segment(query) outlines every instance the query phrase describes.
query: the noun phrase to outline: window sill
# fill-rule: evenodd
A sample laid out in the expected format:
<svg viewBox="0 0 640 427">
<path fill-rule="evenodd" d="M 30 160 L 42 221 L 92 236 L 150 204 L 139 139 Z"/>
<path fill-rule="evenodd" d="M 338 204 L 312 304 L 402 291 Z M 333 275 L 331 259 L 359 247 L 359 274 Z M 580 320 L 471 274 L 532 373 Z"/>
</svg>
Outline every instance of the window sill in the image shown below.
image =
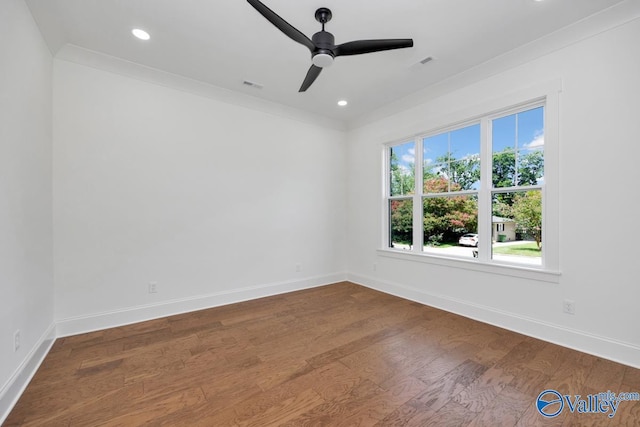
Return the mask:
<svg viewBox="0 0 640 427">
<path fill-rule="evenodd" d="M 447 257 L 430 254 L 418 253 L 401 250 L 387 249 L 378 249 L 377 252 L 379 256 L 407 261 L 424 263 L 476 271 L 493 274 L 503 275 L 527 279 L 553 283 L 559 283 L 561 274 L 559 271 L 552 271 L 522 266 L 482 262 L 476 259 L 468 259 Z"/>
</svg>

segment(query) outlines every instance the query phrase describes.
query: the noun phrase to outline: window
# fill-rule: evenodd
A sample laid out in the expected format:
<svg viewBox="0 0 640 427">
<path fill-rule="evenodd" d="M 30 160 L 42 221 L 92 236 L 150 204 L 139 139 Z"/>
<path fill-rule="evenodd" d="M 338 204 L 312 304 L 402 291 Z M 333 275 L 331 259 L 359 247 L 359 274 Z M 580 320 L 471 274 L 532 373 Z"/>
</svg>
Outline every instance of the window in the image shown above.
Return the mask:
<svg viewBox="0 0 640 427">
<path fill-rule="evenodd" d="M 476 123 L 422 138 L 422 218 L 423 231 L 422 248 L 424 252 L 447 255 L 473 256 L 471 250 L 457 248 L 459 238 L 468 233 L 477 233 L 478 213 L 478 200 L 477 193 L 480 187 L 481 169 L 480 153 L 481 145 L 481 127 L 479 123 Z"/>
<path fill-rule="evenodd" d="M 387 249 L 422 255 L 468 260 L 478 263 L 539 268 L 544 266 L 543 215 L 545 188 L 545 101 L 538 101 L 515 108 L 485 115 L 470 121 L 434 132 L 421 135 L 411 140 L 386 146 L 385 174 L 388 185 L 385 191 L 385 214 L 388 233 L 385 239 Z"/>
<path fill-rule="evenodd" d="M 536 266 L 542 266 L 542 187 L 544 183 L 544 106 L 539 106 L 492 119 L 490 125 L 491 141 L 492 187 L 491 198 L 492 222 L 500 224 L 502 229 L 492 239 L 494 243 L 491 247 L 493 259 Z"/>
<path fill-rule="evenodd" d="M 411 249 L 413 241 L 413 201 L 412 196 L 415 192 L 415 146 L 414 142 L 410 142 L 389 147 L 389 191 L 390 191 L 388 204 L 389 220 L 389 247 L 399 249 Z"/>
</svg>

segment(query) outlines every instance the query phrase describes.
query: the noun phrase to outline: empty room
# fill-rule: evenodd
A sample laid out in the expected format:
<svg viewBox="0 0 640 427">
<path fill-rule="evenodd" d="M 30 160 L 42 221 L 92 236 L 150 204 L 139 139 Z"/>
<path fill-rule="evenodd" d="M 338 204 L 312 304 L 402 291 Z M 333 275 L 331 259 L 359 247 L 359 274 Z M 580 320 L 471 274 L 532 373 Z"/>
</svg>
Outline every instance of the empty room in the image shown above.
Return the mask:
<svg viewBox="0 0 640 427">
<path fill-rule="evenodd" d="M 638 164 L 640 157 L 640 0 L 285 1 L 281 0 L 0 0 L 0 423 L 4 426 L 304 426 L 515 426 L 640 425 L 640 281 L 638 277 Z"/>
</svg>

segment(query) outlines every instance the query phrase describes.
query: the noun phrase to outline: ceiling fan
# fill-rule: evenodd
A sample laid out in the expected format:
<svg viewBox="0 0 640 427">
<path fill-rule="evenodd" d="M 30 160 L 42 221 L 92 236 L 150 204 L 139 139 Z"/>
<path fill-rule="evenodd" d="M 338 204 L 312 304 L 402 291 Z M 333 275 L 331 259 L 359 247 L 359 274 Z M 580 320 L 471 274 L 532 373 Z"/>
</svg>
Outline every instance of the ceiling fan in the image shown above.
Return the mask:
<svg viewBox="0 0 640 427">
<path fill-rule="evenodd" d="M 311 39 L 298 30 L 258 0 L 247 0 L 253 7 L 282 32 L 293 40 L 307 47 L 311 52 L 313 62 L 298 92 L 304 92 L 309 88 L 319 75 L 323 68 L 330 66 L 335 58 L 339 56 L 355 55 L 395 49 L 413 47 L 413 39 L 391 39 L 361 40 L 335 45 L 334 35 L 324 30 L 326 23 L 332 19 L 332 12 L 327 8 L 319 8 L 315 13 L 315 19 L 322 24 L 322 30 L 314 34 Z"/>
</svg>

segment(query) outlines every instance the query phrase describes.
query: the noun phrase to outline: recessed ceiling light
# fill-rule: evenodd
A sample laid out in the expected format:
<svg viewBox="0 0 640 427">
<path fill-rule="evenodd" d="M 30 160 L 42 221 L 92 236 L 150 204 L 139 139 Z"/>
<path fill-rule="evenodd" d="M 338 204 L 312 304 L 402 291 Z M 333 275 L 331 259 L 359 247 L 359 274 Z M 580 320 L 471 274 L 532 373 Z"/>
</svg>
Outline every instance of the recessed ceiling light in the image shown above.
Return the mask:
<svg viewBox="0 0 640 427">
<path fill-rule="evenodd" d="M 340 100 L 336 103 L 340 106 L 343 107 L 347 105 L 349 103 L 345 100 Z"/>
<path fill-rule="evenodd" d="M 144 40 L 149 40 L 150 38 L 150 34 L 147 32 L 141 29 L 136 28 L 132 30 L 132 34 L 139 39 Z"/>
</svg>

